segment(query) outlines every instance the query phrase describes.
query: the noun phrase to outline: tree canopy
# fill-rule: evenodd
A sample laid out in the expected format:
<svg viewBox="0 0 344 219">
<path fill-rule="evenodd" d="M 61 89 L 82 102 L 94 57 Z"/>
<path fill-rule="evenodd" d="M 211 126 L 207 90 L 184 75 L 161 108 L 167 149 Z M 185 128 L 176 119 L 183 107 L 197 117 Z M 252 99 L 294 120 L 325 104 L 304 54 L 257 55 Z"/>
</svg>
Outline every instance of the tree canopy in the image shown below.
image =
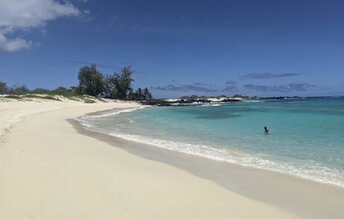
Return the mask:
<svg viewBox="0 0 344 219">
<path fill-rule="evenodd" d="M 6 82 L 4 82 L 0 81 L 0 94 L 4 94 L 8 93 L 8 88 Z"/>
<path fill-rule="evenodd" d="M 105 79 L 106 95 L 110 97 L 110 98 L 119 99 L 128 99 L 128 95 L 132 90 L 132 83 L 134 80 L 132 79 L 133 71 L 130 66 L 124 66 L 119 72 L 109 75 L 106 76 Z"/>
<path fill-rule="evenodd" d="M 104 93 L 104 78 L 103 74 L 97 71 L 96 66 L 94 63 L 93 65 L 87 66 L 81 68 L 78 75 L 79 83 L 79 90 L 80 94 L 84 94 L 94 96 L 99 96 L 103 91 Z"/>
<path fill-rule="evenodd" d="M 133 91 L 132 85 L 134 81 L 133 76 L 134 71 L 132 69 L 130 65 L 122 68 L 117 72 L 105 76 L 96 69 L 96 64 L 90 66 L 86 66 L 80 69 L 78 77 L 79 81 L 79 86 L 78 88 L 81 94 L 86 94 L 94 96 L 101 96 L 110 98 L 114 99 L 129 100 L 138 100 L 142 101 L 149 100 L 153 97 L 152 96 L 148 88 L 143 89 L 139 88 L 135 91 Z"/>
</svg>

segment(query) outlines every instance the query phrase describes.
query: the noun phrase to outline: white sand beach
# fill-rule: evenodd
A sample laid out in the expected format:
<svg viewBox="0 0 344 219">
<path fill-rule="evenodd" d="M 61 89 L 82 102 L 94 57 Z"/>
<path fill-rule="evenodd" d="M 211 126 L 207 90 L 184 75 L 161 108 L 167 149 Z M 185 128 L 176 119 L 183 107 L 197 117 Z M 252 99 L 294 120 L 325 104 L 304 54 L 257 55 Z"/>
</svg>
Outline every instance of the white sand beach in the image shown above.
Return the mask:
<svg viewBox="0 0 344 219">
<path fill-rule="evenodd" d="M 126 218 L 255 218 L 296 218 L 290 213 L 275 207 L 253 200 L 224 188 L 213 182 L 196 176 L 173 166 L 143 158 L 94 138 L 79 134 L 67 120 L 81 116 L 88 113 L 116 108 L 124 108 L 137 107 L 138 103 L 119 102 L 97 103 L 89 104 L 72 101 L 43 101 L 39 102 L 27 101 L 0 102 L 1 141 L 0 146 L 0 219 L 47 218 L 51 219 Z"/>
<path fill-rule="evenodd" d="M 0 219 L 294 219 L 344 219 L 344 78 L 343 69 L 344 33 L 344 1 L 272 1 L 268 0 L 254 1 L 227 0 L 221 1 L 142 1 L 42 0 L 0 0 Z"/>
</svg>

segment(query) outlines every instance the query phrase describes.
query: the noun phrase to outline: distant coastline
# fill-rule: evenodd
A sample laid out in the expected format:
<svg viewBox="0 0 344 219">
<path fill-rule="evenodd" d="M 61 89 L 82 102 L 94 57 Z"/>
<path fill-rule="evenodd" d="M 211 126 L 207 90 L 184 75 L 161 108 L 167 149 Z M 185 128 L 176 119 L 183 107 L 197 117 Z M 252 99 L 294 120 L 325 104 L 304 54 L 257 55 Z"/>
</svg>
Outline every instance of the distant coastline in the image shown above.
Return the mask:
<svg viewBox="0 0 344 219">
<path fill-rule="evenodd" d="M 231 96 L 227 96 L 223 95 L 219 96 L 210 96 L 212 97 L 200 96 L 193 95 L 191 96 L 185 96 L 177 98 L 169 98 L 153 99 L 141 102 L 146 105 L 165 106 L 181 106 L 193 104 L 216 103 L 234 102 L 238 102 L 252 100 L 291 100 L 296 99 L 294 100 L 303 99 L 313 99 L 336 98 L 343 98 L 344 96 L 305 96 L 307 97 L 301 96 L 272 96 L 268 97 L 248 96 L 237 95 Z"/>
</svg>

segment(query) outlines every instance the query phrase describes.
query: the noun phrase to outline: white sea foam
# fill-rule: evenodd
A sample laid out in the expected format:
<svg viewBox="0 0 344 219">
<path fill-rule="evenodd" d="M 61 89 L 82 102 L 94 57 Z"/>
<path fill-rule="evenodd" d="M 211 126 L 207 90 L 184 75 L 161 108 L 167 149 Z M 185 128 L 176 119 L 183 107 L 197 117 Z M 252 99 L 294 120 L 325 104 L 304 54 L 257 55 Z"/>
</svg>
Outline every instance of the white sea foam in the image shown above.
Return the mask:
<svg viewBox="0 0 344 219">
<path fill-rule="evenodd" d="M 201 105 L 202 103 L 201 102 L 197 102 L 185 103 L 181 103 L 177 102 L 179 103 L 173 103 L 170 105 L 175 106 L 188 106 Z"/>
<path fill-rule="evenodd" d="M 285 161 L 276 157 L 255 155 L 249 154 L 226 148 L 221 148 L 200 144 L 193 144 L 180 141 L 174 141 L 148 137 L 148 136 L 137 135 L 120 132 L 112 132 L 105 133 L 107 134 L 127 140 L 143 143 L 170 150 L 194 155 L 214 160 L 238 164 L 245 166 L 263 169 L 284 173 L 306 179 L 312 180 L 321 183 L 334 185 L 344 187 L 344 172 L 340 170 L 329 168 L 319 164 L 313 163 L 305 163 Z M 92 125 L 92 120 L 109 116 L 114 116 L 122 113 L 129 112 L 144 108 L 142 107 L 139 108 L 131 109 L 127 109 L 111 113 L 101 115 L 87 116 L 80 118 L 79 120 L 85 127 L 94 131 L 98 131 L 103 132 L 102 129 L 96 129 Z M 132 119 L 128 121 L 132 124 Z"/>
<path fill-rule="evenodd" d="M 80 118 L 85 119 L 95 119 L 99 118 L 108 117 L 120 114 L 121 113 L 126 113 L 135 111 L 141 109 L 148 107 L 146 106 L 141 106 L 136 108 L 124 109 L 119 111 L 107 113 L 96 115 L 87 115 Z"/>
<path fill-rule="evenodd" d="M 128 134 L 116 132 L 107 133 L 107 134 L 127 140 L 152 145 L 157 147 L 189 154 L 202 157 L 209 159 L 231 163 L 238 164 L 244 166 L 268 170 L 287 174 L 325 184 L 329 184 L 341 187 L 344 187 L 344 179 L 343 174 L 339 171 L 318 165 L 311 166 L 297 167 L 296 166 L 286 162 L 274 161 L 236 151 L 232 151 L 224 148 L 217 148 L 206 145 L 198 144 L 192 144 L 183 142 L 164 140 L 155 138 L 151 138 L 144 136 Z"/>
<path fill-rule="evenodd" d="M 254 103 L 261 103 L 266 101 L 263 100 L 242 100 L 243 102 Z"/>
<path fill-rule="evenodd" d="M 216 107 L 223 106 L 221 104 L 217 103 L 207 103 L 200 106 L 203 107 Z"/>
<path fill-rule="evenodd" d="M 136 108 L 124 109 L 119 111 L 107 113 L 94 115 L 87 115 L 74 119 L 77 121 L 83 126 L 86 128 L 91 128 L 93 127 L 92 122 L 92 120 L 95 120 L 101 118 L 109 117 L 117 115 L 123 113 L 133 112 L 134 111 L 148 107 L 149 106 L 141 106 Z M 130 119 L 130 123 L 132 123 L 135 121 L 131 120 Z"/>
</svg>

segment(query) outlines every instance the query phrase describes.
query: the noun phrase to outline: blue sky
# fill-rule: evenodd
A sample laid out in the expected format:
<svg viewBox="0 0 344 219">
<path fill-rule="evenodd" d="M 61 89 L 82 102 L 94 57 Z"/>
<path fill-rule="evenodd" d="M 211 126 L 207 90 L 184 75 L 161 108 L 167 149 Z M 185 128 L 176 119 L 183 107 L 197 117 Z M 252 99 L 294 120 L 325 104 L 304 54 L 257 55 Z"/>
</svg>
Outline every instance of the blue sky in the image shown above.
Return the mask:
<svg viewBox="0 0 344 219">
<path fill-rule="evenodd" d="M 106 74 L 112 73 L 124 65 L 132 64 L 134 71 L 135 87 L 149 87 L 155 97 L 170 97 L 195 94 L 203 95 L 234 94 L 269 96 L 302 95 L 344 95 L 344 0 L 290 0 L 286 1 L 270 0 L 175 0 L 171 1 L 159 0 L 72 0 L 68 2 L 48 0 L 0 0 L 0 80 L 5 81 L 10 85 L 25 84 L 31 88 L 39 87 L 54 88 L 60 85 L 68 87 L 77 84 L 77 75 L 79 68 L 87 64 L 96 63 L 100 71 Z"/>
</svg>

